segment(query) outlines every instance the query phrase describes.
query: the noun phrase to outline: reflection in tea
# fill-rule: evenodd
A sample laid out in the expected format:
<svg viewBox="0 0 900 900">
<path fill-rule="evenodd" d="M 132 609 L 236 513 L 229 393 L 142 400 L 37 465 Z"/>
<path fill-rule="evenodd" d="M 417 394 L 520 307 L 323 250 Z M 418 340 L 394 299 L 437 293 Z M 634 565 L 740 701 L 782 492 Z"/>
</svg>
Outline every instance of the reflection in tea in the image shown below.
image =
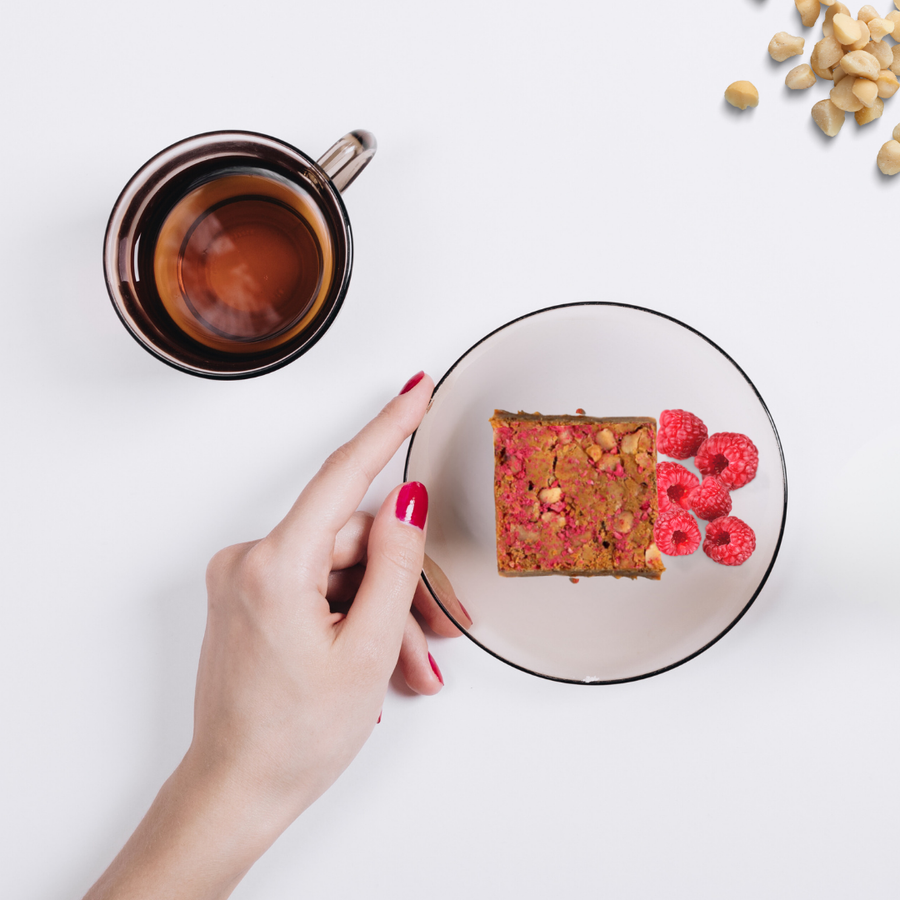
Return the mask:
<svg viewBox="0 0 900 900">
<path fill-rule="evenodd" d="M 167 313 L 179 329 L 203 345 L 222 351 L 239 353 L 272 348 L 296 336 L 315 318 L 329 294 L 334 271 L 334 249 L 329 226 L 315 201 L 302 187 L 268 170 L 246 168 L 232 169 L 193 188 L 175 204 L 162 223 L 153 250 L 153 269 L 157 292 Z"/>
</svg>

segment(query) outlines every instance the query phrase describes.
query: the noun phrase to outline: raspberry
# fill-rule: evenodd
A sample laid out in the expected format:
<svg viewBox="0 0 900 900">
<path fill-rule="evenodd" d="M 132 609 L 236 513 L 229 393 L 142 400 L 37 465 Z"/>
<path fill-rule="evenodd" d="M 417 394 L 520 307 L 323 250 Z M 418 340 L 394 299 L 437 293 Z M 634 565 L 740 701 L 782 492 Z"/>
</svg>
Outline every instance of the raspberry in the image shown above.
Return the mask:
<svg viewBox="0 0 900 900">
<path fill-rule="evenodd" d="M 702 548 L 708 557 L 721 564 L 731 566 L 742 565 L 754 551 L 756 544 L 755 532 L 739 518 L 731 516 L 723 516 L 708 523 Z"/>
<path fill-rule="evenodd" d="M 701 539 L 699 527 L 691 514 L 676 507 L 673 511 L 660 516 L 655 523 L 654 532 L 655 542 L 662 553 L 673 556 L 688 555 L 696 551 L 700 545 Z"/>
<path fill-rule="evenodd" d="M 657 442 L 658 450 L 666 455 L 678 459 L 686 459 L 694 455 L 708 435 L 708 430 L 705 424 L 695 415 L 683 409 L 664 410 L 660 415 Z"/>
<path fill-rule="evenodd" d="M 733 490 L 744 486 L 755 477 L 758 465 L 758 450 L 751 440 L 744 435 L 735 433 L 716 433 L 705 440 L 696 453 L 695 464 L 700 472 L 705 475 L 718 475 L 727 488 Z"/>
<path fill-rule="evenodd" d="M 718 476 L 713 475 L 705 477 L 700 485 L 691 492 L 689 499 L 690 506 L 699 519 L 712 520 L 729 514 L 732 508 L 732 500 L 728 489 Z"/>
<path fill-rule="evenodd" d="M 683 466 L 677 463 L 662 461 L 657 468 L 657 480 L 660 514 L 676 509 L 690 510 L 691 506 L 689 500 L 691 494 L 699 485 L 699 478 Z"/>
</svg>

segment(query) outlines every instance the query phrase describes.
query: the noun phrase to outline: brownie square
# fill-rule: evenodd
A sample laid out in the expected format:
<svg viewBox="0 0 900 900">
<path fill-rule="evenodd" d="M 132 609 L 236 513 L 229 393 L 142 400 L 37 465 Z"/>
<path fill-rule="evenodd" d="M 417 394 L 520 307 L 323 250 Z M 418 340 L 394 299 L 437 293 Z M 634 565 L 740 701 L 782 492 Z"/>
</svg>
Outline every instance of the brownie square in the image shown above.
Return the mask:
<svg viewBox="0 0 900 900">
<path fill-rule="evenodd" d="M 658 511 L 656 472 L 656 420 L 648 417 L 601 418 L 517 413 L 496 410 L 492 420 L 495 463 L 494 482 L 498 572 L 504 576 L 563 574 L 569 576 L 607 575 L 658 579 L 665 568 L 652 534 Z"/>
</svg>

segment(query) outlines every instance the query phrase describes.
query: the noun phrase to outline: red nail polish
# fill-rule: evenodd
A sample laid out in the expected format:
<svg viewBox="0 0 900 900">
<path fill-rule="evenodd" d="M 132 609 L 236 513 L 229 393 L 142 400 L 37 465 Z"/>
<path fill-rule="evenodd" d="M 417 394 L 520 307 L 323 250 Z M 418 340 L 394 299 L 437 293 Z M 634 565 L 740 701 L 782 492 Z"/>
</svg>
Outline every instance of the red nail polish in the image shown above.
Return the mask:
<svg viewBox="0 0 900 900">
<path fill-rule="evenodd" d="M 458 604 L 464 614 L 469 620 L 471 622 L 473 622 L 472 618 L 462 603 L 457 599 Z"/>
<path fill-rule="evenodd" d="M 420 371 L 408 380 L 399 393 L 401 395 L 406 393 L 414 388 L 423 378 L 425 374 L 424 371 Z"/>
<path fill-rule="evenodd" d="M 436 662 L 431 654 L 429 652 L 428 658 L 433 671 L 435 675 L 438 679 L 442 685 L 444 685 L 444 681 L 439 668 Z"/>
<path fill-rule="evenodd" d="M 382 717 L 383 711 L 379 713 L 379 716 L 377 721 L 376 724 L 380 724 L 381 720 L 382 722 Z"/>
<path fill-rule="evenodd" d="M 398 497 L 395 511 L 397 518 L 406 523 L 423 529 L 427 518 L 428 502 L 428 495 L 425 486 L 419 482 L 408 482 L 401 487 Z"/>
</svg>

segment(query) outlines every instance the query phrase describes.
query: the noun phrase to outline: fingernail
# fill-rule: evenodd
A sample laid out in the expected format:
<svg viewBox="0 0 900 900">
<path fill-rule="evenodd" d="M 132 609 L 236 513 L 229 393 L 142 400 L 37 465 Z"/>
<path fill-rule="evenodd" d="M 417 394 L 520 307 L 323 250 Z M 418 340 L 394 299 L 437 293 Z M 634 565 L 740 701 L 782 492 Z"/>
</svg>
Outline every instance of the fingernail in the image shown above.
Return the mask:
<svg viewBox="0 0 900 900">
<path fill-rule="evenodd" d="M 470 623 L 472 623 L 473 619 L 464 606 L 457 598 L 458 605 L 459 605 L 464 615 L 469 619 Z"/>
<path fill-rule="evenodd" d="M 405 484 L 400 489 L 395 510 L 397 518 L 406 523 L 423 529 L 426 521 L 428 508 L 428 495 L 425 486 L 419 482 L 412 481 Z"/>
<path fill-rule="evenodd" d="M 420 371 L 408 380 L 399 393 L 401 395 L 406 393 L 414 388 L 423 378 L 425 374 L 424 371 Z"/>
<path fill-rule="evenodd" d="M 380 724 L 381 720 L 382 722 L 382 717 L 383 711 L 379 713 L 379 716 L 377 721 L 376 724 Z"/>
<path fill-rule="evenodd" d="M 432 669 L 435 675 L 438 679 L 442 685 L 444 685 L 444 681 L 439 668 L 431 653 L 429 653 L 428 658 Z"/>
</svg>

